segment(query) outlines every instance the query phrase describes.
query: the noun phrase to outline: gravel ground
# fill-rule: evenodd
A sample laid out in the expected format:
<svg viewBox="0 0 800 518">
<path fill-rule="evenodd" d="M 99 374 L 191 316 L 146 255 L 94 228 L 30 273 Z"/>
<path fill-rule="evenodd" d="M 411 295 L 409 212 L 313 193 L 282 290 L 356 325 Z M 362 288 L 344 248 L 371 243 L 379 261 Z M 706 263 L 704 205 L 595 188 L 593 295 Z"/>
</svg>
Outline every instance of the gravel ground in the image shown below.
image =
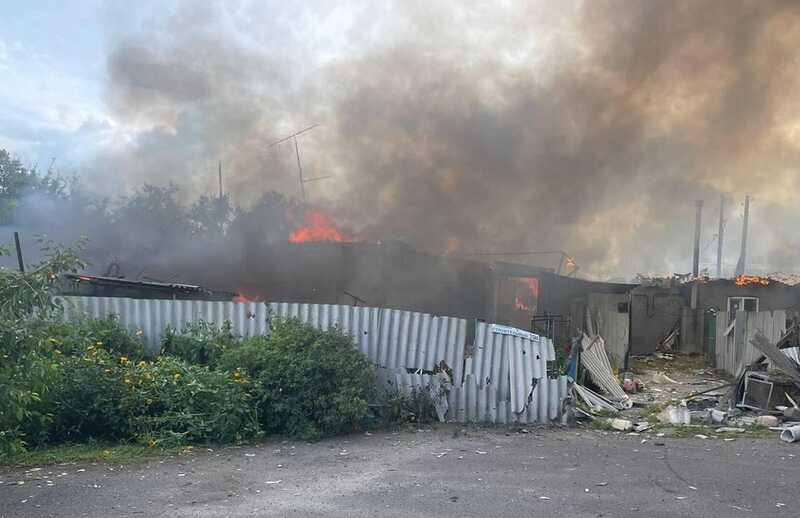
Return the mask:
<svg viewBox="0 0 800 518">
<path fill-rule="evenodd" d="M 796 488 L 800 475 L 800 447 L 773 439 L 738 439 L 732 442 L 692 439 L 660 439 L 603 432 L 556 429 L 534 429 L 529 433 L 511 433 L 501 429 L 446 427 L 426 431 L 360 434 L 313 443 L 271 441 L 252 446 L 211 451 L 201 450 L 189 455 L 157 459 L 125 466 L 96 463 L 76 463 L 23 470 L 0 471 L 0 517 L 214 516 L 358 517 L 489 516 L 493 518 L 528 516 L 559 517 L 633 517 L 800 516 L 800 497 Z"/>
</svg>

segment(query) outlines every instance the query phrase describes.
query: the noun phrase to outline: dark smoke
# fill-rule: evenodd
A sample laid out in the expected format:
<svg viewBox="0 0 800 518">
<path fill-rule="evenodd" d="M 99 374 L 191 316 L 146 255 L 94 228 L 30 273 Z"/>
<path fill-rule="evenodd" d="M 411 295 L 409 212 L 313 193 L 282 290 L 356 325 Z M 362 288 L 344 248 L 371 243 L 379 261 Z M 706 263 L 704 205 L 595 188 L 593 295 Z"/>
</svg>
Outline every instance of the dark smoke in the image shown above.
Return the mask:
<svg viewBox="0 0 800 518">
<path fill-rule="evenodd" d="M 253 39 L 234 38 L 223 23 L 242 14 L 222 4 L 198 13 L 191 2 L 160 27 L 124 37 L 108 57 L 108 103 L 118 121 L 139 129 L 133 143 L 102 154 L 92 166 L 94 183 L 106 192 L 127 191 L 144 183 L 173 181 L 191 196 L 215 191 L 217 160 L 225 165 L 226 190 L 237 204 L 249 204 L 270 189 L 297 196 L 293 147 L 266 147 L 270 140 L 314 122 L 321 125 L 299 140 L 308 176 L 335 175 L 308 186 L 312 201 L 330 207 L 339 218 L 369 240 L 403 239 L 424 250 L 465 254 L 485 251 L 564 250 L 574 257 L 585 275 L 602 277 L 689 270 L 695 199 L 706 199 L 703 263 L 714 261 L 717 208 L 721 194 L 728 197 L 726 265 L 736 264 L 740 229 L 738 202 L 747 194 L 754 195 L 751 258 L 769 270 L 790 269 L 795 265 L 798 241 L 791 225 L 797 214 L 798 125 L 793 121 L 800 104 L 797 51 L 800 46 L 800 4 L 793 1 L 626 1 L 593 0 L 560 7 L 474 7 L 457 1 L 432 8 L 422 2 L 399 2 L 388 9 L 367 6 L 341 34 L 343 50 L 330 59 L 313 61 L 262 35 L 255 24 L 240 23 Z M 262 11 L 263 26 L 289 24 Z"/>
</svg>

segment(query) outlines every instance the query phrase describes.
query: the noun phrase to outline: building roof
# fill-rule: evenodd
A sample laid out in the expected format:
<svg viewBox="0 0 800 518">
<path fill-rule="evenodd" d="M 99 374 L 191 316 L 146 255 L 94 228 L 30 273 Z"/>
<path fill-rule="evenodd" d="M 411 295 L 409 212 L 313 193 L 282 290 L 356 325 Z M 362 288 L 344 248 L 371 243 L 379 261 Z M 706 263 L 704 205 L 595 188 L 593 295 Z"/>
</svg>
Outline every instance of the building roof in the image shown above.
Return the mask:
<svg viewBox="0 0 800 518">
<path fill-rule="evenodd" d="M 153 298 L 165 298 L 165 296 L 175 296 L 179 298 L 214 299 L 232 299 L 238 295 L 234 292 L 222 291 L 189 284 L 131 280 L 130 279 L 84 274 L 65 274 L 61 277 L 68 282 L 62 289 L 62 294 L 87 294 L 82 287 L 86 286 L 93 290 L 102 292 L 106 291 L 128 293 L 136 292 L 143 295 L 150 293 L 157 296 Z M 100 295 L 104 293 L 92 293 Z M 114 294 L 105 294 L 110 296 Z"/>
</svg>

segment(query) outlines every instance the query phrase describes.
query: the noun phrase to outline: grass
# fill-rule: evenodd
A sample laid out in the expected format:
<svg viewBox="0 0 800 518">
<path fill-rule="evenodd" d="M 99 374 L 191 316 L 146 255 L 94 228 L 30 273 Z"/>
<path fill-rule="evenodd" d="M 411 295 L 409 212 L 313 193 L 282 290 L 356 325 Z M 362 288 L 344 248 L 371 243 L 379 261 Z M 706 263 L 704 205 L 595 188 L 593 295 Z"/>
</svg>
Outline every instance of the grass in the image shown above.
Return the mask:
<svg viewBox="0 0 800 518">
<path fill-rule="evenodd" d="M 600 418 L 602 419 L 596 419 L 591 421 L 591 425 L 592 429 L 599 431 L 617 431 L 611 426 L 610 422 L 606 419 Z"/>
<path fill-rule="evenodd" d="M 664 372 L 668 374 L 672 372 L 690 373 L 710 368 L 712 363 L 703 355 L 674 353 L 673 359 L 669 360 L 652 356 L 645 358 L 635 358 L 631 367 L 633 374 L 643 374 L 647 372 L 658 371 Z"/>
<path fill-rule="evenodd" d="M 82 461 L 98 461 L 114 463 L 130 463 L 164 455 L 187 453 L 191 452 L 191 448 L 152 448 L 142 445 L 126 444 L 83 443 L 81 444 L 70 444 L 38 448 L 0 459 L 0 466 L 17 468 Z"/>
</svg>

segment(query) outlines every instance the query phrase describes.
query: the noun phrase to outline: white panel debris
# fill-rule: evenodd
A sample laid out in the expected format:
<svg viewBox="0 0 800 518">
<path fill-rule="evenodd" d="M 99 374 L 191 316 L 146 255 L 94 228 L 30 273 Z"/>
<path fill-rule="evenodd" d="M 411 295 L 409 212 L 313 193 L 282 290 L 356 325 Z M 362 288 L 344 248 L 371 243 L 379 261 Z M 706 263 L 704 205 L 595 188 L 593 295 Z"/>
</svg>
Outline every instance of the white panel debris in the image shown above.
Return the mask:
<svg viewBox="0 0 800 518">
<path fill-rule="evenodd" d="M 581 341 L 581 350 L 580 359 L 583 366 L 585 367 L 595 384 L 606 393 L 609 398 L 614 401 L 622 404 L 624 408 L 630 408 L 632 404 L 629 397 L 623 390 L 614 374 L 605 349 L 603 338 L 598 335 L 591 337 L 584 335 Z"/>
</svg>

